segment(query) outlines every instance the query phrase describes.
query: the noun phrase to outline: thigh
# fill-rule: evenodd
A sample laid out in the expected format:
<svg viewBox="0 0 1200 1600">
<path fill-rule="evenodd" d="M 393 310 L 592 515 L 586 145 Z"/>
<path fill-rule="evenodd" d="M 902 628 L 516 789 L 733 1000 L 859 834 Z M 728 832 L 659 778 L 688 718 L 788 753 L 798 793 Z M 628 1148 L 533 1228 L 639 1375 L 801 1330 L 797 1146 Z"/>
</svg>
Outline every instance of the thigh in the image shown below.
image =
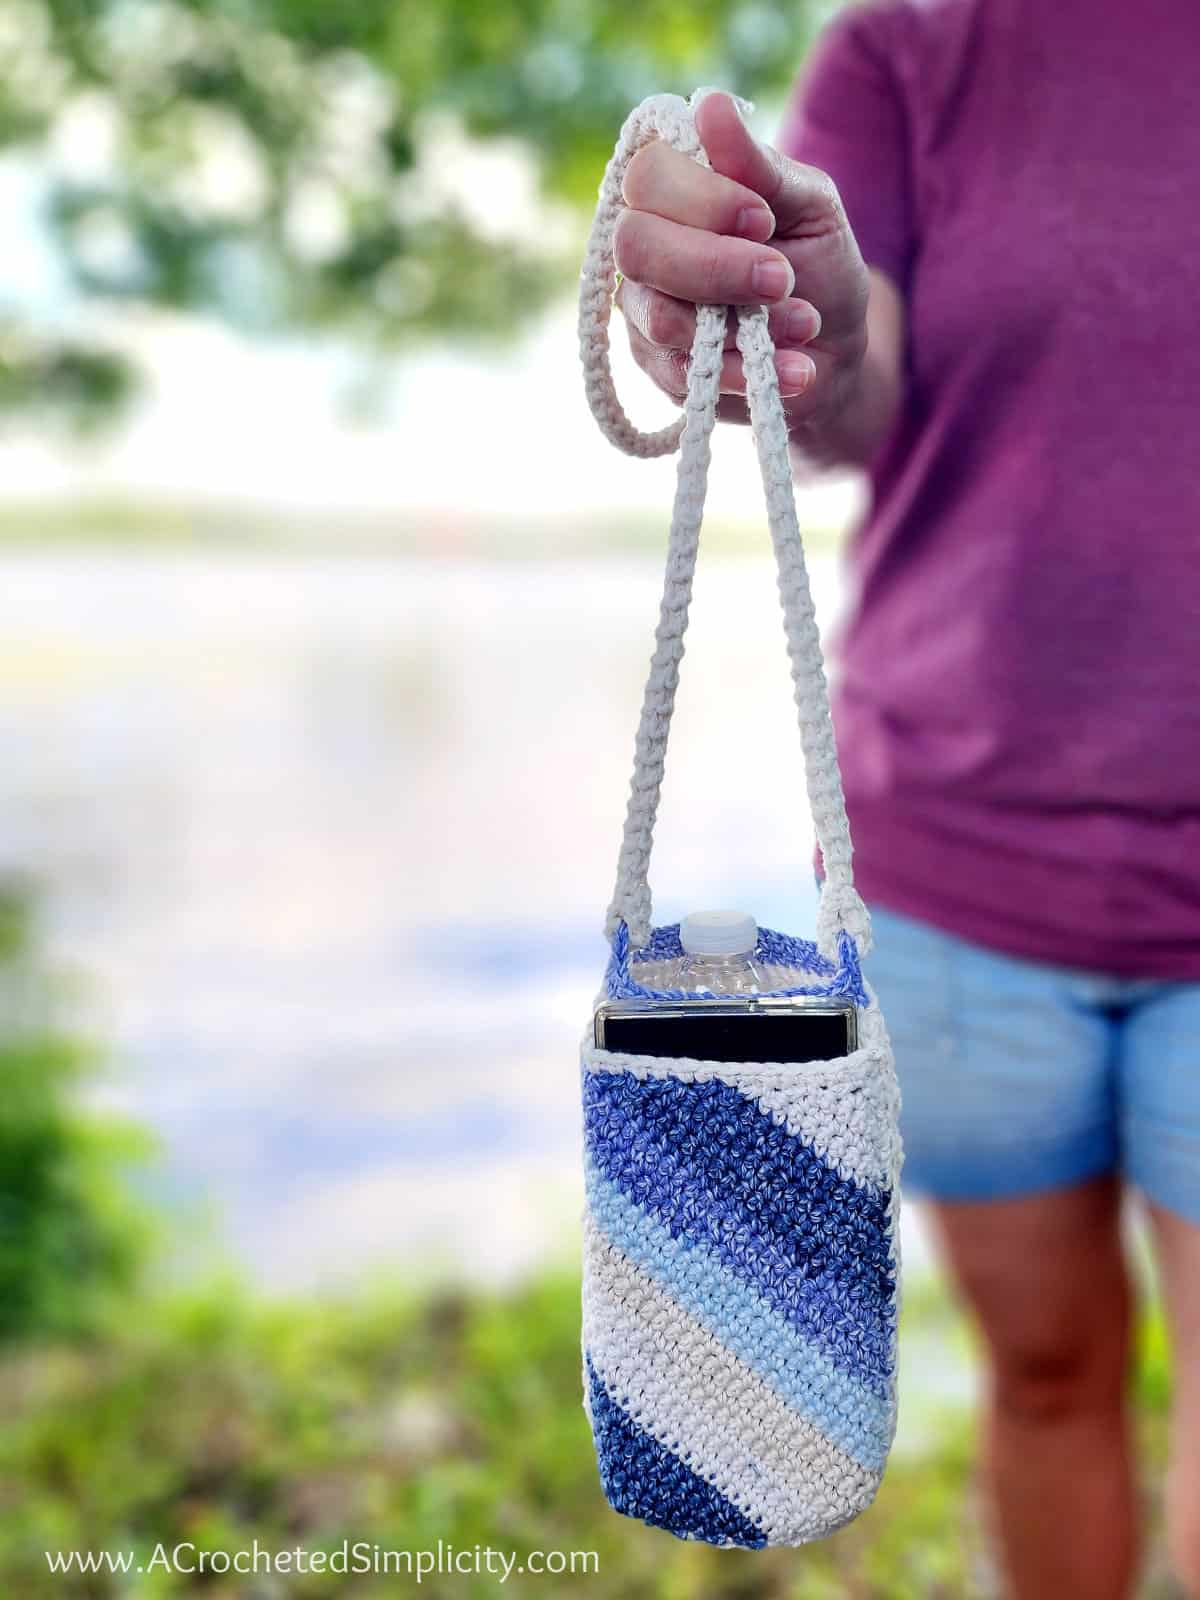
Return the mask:
<svg viewBox="0 0 1200 1600">
<path fill-rule="evenodd" d="M 1118 1076 L 1122 1162 L 1127 1175 L 1157 1208 L 1200 1225 L 1200 984 L 1180 983 L 1156 986 L 1129 1009 L 1123 1024 Z"/>
<path fill-rule="evenodd" d="M 938 1202 L 930 1207 L 940 1248 L 959 1290 L 972 1311 L 989 1354 L 993 1381 L 1031 1411 L 1052 1411 L 1086 1399 L 1118 1395 L 1123 1388 L 1128 1352 L 1130 1290 L 1120 1231 L 1121 1189 L 1117 1175 L 1107 1174 L 1061 1191 L 993 1202 Z"/>
<path fill-rule="evenodd" d="M 1090 1003 L 1085 976 L 1005 956 L 886 910 L 872 909 L 876 945 L 865 970 L 878 995 L 893 1043 L 901 1089 L 906 1188 L 940 1200 L 995 1200 L 1066 1187 L 1115 1169 L 1117 1158 L 1113 1026 L 1102 1007 Z"/>
</svg>

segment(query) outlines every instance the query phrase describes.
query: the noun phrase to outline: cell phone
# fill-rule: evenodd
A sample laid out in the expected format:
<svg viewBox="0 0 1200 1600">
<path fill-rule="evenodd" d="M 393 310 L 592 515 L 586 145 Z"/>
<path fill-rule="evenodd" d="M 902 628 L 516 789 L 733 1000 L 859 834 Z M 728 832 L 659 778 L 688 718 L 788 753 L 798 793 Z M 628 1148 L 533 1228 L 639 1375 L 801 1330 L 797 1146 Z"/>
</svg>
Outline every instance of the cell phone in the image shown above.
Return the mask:
<svg viewBox="0 0 1200 1600">
<path fill-rule="evenodd" d="M 821 997 L 792 997 L 663 1001 L 605 1001 L 594 1014 L 594 1039 L 597 1047 L 616 1052 L 663 1057 L 678 1057 L 732 1063 L 775 1062 L 803 1064 L 846 1056 L 857 1048 L 857 1020 L 853 1005 Z"/>
</svg>

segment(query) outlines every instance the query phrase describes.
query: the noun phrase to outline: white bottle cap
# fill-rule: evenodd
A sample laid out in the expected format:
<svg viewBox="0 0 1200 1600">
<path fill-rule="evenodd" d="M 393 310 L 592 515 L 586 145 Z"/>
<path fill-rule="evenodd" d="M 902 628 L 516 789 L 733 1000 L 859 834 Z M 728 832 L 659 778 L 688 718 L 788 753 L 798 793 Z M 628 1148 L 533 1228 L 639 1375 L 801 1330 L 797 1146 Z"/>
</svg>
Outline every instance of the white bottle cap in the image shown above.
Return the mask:
<svg viewBox="0 0 1200 1600">
<path fill-rule="evenodd" d="M 759 932 L 754 918 L 744 913 L 733 911 L 708 911 L 689 914 L 681 920 L 680 927 L 680 939 L 685 954 L 722 956 L 750 953 L 755 949 Z"/>
</svg>

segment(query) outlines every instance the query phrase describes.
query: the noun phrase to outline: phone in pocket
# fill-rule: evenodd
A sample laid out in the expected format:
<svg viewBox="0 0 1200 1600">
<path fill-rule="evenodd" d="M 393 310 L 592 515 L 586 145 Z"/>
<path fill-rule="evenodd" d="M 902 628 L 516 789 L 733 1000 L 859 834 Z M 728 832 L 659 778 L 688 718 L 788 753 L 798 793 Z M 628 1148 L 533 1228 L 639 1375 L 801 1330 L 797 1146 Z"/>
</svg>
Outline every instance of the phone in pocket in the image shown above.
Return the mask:
<svg viewBox="0 0 1200 1600">
<path fill-rule="evenodd" d="M 594 1015 L 594 1039 L 597 1047 L 621 1053 L 727 1062 L 811 1063 L 845 1056 L 857 1049 L 857 1020 L 854 1005 L 822 997 L 761 998 L 749 997 L 671 1001 L 614 1000 L 601 1003 Z"/>
</svg>

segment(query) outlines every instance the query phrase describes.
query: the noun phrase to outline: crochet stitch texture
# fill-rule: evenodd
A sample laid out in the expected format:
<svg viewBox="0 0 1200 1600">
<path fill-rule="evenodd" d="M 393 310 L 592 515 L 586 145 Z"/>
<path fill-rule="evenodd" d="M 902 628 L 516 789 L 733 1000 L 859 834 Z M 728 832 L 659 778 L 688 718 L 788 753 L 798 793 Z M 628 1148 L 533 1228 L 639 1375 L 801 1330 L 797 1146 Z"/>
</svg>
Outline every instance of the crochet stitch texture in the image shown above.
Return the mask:
<svg viewBox="0 0 1200 1600">
<path fill-rule="evenodd" d="M 623 1055 L 585 1043 L 582 1052 L 586 1199 L 583 1326 L 585 1405 L 592 1424 L 603 1488 L 613 1508 L 685 1537 L 748 1547 L 800 1544 L 830 1533 L 867 1507 L 878 1487 L 894 1433 L 898 1255 L 898 1096 L 885 1029 L 873 1000 L 858 1013 L 862 1046 L 844 1059 L 812 1064 L 735 1064 Z"/>
<path fill-rule="evenodd" d="M 886 1028 L 859 961 L 869 946 L 869 917 L 853 885 L 850 843 L 821 655 L 795 510 L 787 438 L 764 309 L 738 308 L 738 333 L 774 548 L 811 806 L 825 867 L 815 944 L 762 928 L 756 954 L 775 995 L 837 996 L 857 1008 L 859 1046 L 847 1057 L 816 1063 L 723 1063 L 617 1054 L 584 1041 L 582 1056 L 585 1174 L 583 1338 L 584 1394 L 605 1493 L 613 1508 L 682 1537 L 735 1546 L 795 1545 L 826 1535 L 864 1510 L 878 1488 L 894 1432 L 898 1271 L 898 1093 Z M 642 457 L 681 449 L 663 600 L 635 749 L 635 767 L 607 932 L 612 944 L 604 991 L 612 999 L 679 999 L 685 992 L 663 983 L 662 964 L 680 953 L 678 927 L 653 927 L 648 868 L 701 525 L 726 317 L 725 307 L 700 306 L 683 419 L 654 435 L 638 433 L 619 406 L 609 372 L 607 327 L 613 287 L 612 237 L 626 164 L 641 143 L 660 137 L 704 163 L 690 102 L 656 95 L 629 116 L 604 179 L 580 288 L 580 345 L 589 403 L 609 439 Z"/>
</svg>

